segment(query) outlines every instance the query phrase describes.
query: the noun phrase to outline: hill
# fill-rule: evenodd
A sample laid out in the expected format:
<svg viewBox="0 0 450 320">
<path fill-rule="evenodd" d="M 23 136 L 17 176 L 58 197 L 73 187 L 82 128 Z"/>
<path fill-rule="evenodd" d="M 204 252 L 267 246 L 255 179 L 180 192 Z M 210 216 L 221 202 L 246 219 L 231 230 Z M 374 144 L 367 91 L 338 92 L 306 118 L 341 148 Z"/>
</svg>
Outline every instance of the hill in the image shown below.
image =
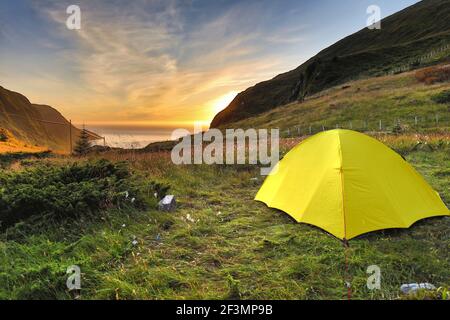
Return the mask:
<svg viewBox="0 0 450 320">
<path fill-rule="evenodd" d="M 352 81 L 323 91 L 309 97 L 303 102 L 297 101 L 233 123 L 229 126 L 236 128 L 280 128 L 282 136 L 307 135 L 326 129 L 330 129 L 338 127 L 363 131 L 373 131 L 392 132 L 398 125 L 403 131 L 426 132 L 436 131 L 448 132 L 450 125 L 450 107 L 449 102 L 450 84 L 449 80 L 427 84 L 421 81 L 420 75 L 425 72 L 450 72 L 450 65 L 421 69 L 394 75 Z"/>
<path fill-rule="evenodd" d="M 366 28 L 354 34 L 343 39 L 322 51 L 296 69 L 277 76 L 271 80 L 259 83 L 241 93 L 232 101 L 228 107 L 216 115 L 212 122 L 210 127 L 222 127 L 233 122 L 248 118 L 283 105 L 297 101 L 302 101 L 306 98 L 325 89 L 356 79 L 377 76 L 381 76 L 441 62 L 447 60 L 450 55 L 450 0 L 424 0 L 382 20 L 380 30 L 370 30 Z"/>
<path fill-rule="evenodd" d="M 27 152 L 31 149 L 37 149 L 48 148 L 60 152 L 68 152 L 70 143 L 69 135 L 71 131 L 73 142 L 77 140 L 81 130 L 70 124 L 69 121 L 58 111 L 52 107 L 45 105 L 32 104 L 27 98 L 19 93 L 8 90 L 0 86 L 0 128 L 8 131 L 9 142 L 14 139 L 15 151 L 22 151 L 24 146 Z M 92 138 L 96 139 L 100 138 L 97 134 L 91 133 Z"/>
</svg>

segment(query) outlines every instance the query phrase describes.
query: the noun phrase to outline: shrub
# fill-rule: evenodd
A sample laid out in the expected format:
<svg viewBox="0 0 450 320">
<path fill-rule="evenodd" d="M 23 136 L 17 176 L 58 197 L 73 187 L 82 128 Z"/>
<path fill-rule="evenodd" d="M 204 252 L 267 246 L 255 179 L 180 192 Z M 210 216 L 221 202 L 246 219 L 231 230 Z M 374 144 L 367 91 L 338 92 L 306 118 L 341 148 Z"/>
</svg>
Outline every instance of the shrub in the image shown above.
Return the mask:
<svg viewBox="0 0 450 320">
<path fill-rule="evenodd" d="M 53 156 L 51 152 L 49 151 L 44 151 L 42 152 L 32 153 L 22 152 L 10 153 L 0 154 L 0 168 L 9 166 L 10 165 L 14 162 L 19 161 L 23 161 L 29 159 L 40 159 L 49 158 Z"/>
<path fill-rule="evenodd" d="M 1 229 L 32 216 L 57 218 L 72 217 L 92 214 L 108 207 L 133 206 L 144 206 L 143 198 L 139 183 L 134 179 L 125 163 L 115 163 L 105 160 L 101 160 L 93 162 L 76 163 L 62 166 L 41 165 L 18 172 L 0 172 L 0 217 Z"/>
<path fill-rule="evenodd" d="M 439 82 L 449 81 L 450 79 L 450 66 L 433 66 L 416 71 L 415 76 L 417 80 L 426 84 L 433 84 Z"/>
<path fill-rule="evenodd" d="M 449 103 L 450 103 L 450 90 L 445 90 L 447 91 L 443 91 L 435 95 L 431 98 L 434 102 L 442 104 Z"/>
<path fill-rule="evenodd" d="M 86 129 L 83 128 L 81 132 L 78 140 L 74 148 L 74 155 L 78 156 L 82 156 L 87 154 L 91 145 L 89 139 L 89 134 Z"/>
<path fill-rule="evenodd" d="M 241 298 L 241 293 L 239 287 L 240 281 L 234 279 L 234 277 L 230 274 L 228 274 L 227 277 L 227 281 L 229 289 L 228 295 L 226 298 L 229 300 L 240 300 Z"/>
<path fill-rule="evenodd" d="M 163 199 L 167 194 L 167 191 L 168 193 L 170 187 L 161 183 L 156 182 L 152 181 L 149 185 L 149 186 L 154 193 L 156 199 L 157 198 L 159 200 Z"/>
<path fill-rule="evenodd" d="M 396 134 L 400 134 L 405 131 L 404 125 L 403 127 L 399 121 L 397 121 L 392 130 L 393 133 Z"/>
<path fill-rule="evenodd" d="M 0 142 L 4 142 L 8 141 L 8 137 L 7 133 L 4 129 L 0 128 Z"/>
</svg>

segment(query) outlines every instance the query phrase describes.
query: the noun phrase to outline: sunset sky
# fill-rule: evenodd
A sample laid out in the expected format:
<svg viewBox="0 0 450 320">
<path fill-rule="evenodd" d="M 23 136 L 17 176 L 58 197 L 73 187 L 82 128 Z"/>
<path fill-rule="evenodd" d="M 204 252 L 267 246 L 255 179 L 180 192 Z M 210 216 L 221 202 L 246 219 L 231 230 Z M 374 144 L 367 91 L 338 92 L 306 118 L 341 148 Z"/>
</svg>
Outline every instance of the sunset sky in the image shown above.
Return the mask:
<svg viewBox="0 0 450 320">
<path fill-rule="evenodd" d="M 79 123 L 112 123 L 173 125 L 198 121 L 209 122 L 216 113 L 226 106 L 237 93 L 257 83 L 294 68 L 322 49 L 342 38 L 364 27 L 368 16 L 365 9 L 374 3 L 380 7 L 383 18 L 418 1 L 412 0 L 317 0 L 313 1 L 293 0 L 279 1 L 269 0 L 229 1 L 221 0 L 195 0 L 183 1 L 161 0 L 85 0 L 80 1 L 18 0 L 0 0 L 0 86 L 25 94 L 32 102 L 53 105 L 67 117 Z M 66 8 L 73 4 L 79 5 L 82 13 L 81 30 L 66 29 Z"/>
</svg>

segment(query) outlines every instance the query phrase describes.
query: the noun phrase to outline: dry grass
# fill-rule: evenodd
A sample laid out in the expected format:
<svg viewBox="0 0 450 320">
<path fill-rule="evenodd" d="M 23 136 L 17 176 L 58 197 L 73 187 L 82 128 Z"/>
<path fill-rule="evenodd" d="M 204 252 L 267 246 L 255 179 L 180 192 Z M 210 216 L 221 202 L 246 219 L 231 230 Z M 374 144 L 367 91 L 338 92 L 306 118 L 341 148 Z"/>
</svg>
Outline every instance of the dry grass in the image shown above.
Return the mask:
<svg viewBox="0 0 450 320">
<path fill-rule="evenodd" d="M 31 146 L 15 138 L 10 131 L 0 127 L 0 154 L 4 153 L 23 152 L 32 153 L 37 152 L 41 152 L 46 150 L 45 148 L 36 146 Z"/>
<path fill-rule="evenodd" d="M 443 66 L 434 66 L 426 68 L 416 71 L 415 76 L 417 80 L 426 84 L 429 85 L 440 82 L 450 81 L 450 65 L 445 65 Z"/>
<path fill-rule="evenodd" d="M 0 143 L 0 154 L 3 153 L 25 152 L 30 153 L 35 153 L 42 152 L 46 150 L 46 148 L 32 146 L 28 146 L 25 144 L 18 144 Z"/>
</svg>

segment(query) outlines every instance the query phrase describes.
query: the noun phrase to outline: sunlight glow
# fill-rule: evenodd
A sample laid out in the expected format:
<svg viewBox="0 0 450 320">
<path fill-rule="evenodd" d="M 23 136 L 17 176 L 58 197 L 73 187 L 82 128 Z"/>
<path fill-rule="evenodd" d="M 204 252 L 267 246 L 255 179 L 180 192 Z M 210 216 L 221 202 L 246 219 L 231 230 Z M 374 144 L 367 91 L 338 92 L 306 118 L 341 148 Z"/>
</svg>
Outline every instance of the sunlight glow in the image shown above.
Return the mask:
<svg viewBox="0 0 450 320">
<path fill-rule="evenodd" d="M 216 114 L 218 113 L 227 107 L 237 95 L 240 92 L 234 91 L 230 91 L 230 92 L 212 101 L 212 105 L 213 113 Z"/>
</svg>

